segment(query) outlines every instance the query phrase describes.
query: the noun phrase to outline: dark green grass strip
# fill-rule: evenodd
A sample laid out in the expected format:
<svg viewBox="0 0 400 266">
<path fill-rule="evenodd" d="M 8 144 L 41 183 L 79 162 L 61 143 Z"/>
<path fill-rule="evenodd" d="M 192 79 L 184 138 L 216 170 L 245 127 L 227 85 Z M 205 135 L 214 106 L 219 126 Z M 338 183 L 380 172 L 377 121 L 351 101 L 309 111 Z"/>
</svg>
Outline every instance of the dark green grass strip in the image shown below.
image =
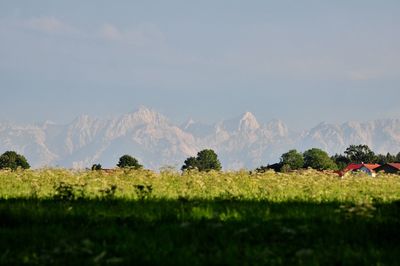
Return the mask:
<svg viewBox="0 0 400 266">
<path fill-rule="evenodd" d="M 400 202 L 370 206 L 342 205 L 334 202 L 328 203 L 289 202 L 277 203 L 257 201 L 173 201 L 163 200 L 129 201 L 118 200 L 102 201 L 42 201 L 16 200 L 0 200 L 0 264 L 5 265 L 29 264 L 34 265 L 56 264 L 95 265 L 117 264 L 130 265 L 300 265 L 396 265 L 400 260 Z"/>
</svg>

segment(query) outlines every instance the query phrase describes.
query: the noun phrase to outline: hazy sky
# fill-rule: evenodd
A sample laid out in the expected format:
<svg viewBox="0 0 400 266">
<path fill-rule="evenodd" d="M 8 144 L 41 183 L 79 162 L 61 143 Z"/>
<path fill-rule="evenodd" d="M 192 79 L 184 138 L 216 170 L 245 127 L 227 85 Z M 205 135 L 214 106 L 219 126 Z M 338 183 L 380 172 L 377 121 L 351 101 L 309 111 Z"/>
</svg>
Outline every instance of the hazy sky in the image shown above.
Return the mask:
<svg viewBox="0 0 400 266">
<path fill-rule="evenodd" d="M 279 118 L 296 128 L 309 127 L 322 121 L 339 122 L 350 120 L 366 120 L 400 116 L 400 0 L 369 1 L 365 0 L 309 1 L 203 1 L 14 1 L 0 1 L 0 120 L 27 122 L 50 120 L 65 123 L 82 113 L 98 116 L 109 116 L 129 112 L 144 104 L 168 116 L 175 122 L 181 122 L 190 117 L 205 122 L 211 122 L 239 115 L 245 111 L 252 111 L 261 122 Z"/>
</svg>

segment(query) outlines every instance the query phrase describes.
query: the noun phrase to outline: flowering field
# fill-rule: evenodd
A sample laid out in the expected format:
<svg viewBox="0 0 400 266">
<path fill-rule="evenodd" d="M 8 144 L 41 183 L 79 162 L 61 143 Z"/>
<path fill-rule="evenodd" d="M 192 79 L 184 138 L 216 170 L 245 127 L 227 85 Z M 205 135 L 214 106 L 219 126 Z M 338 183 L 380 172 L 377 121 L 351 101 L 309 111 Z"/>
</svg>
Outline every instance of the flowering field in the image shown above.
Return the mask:
<svg viewBox="0 0 400 266">
<path fill-rule="evenodd" d="M 382 175 L 374 178 L 363 175 L 348 176 L 342 179 L 336 175 L 309 170 L 300 171 L 286 174 L 270 172 L 263 173 L 237 172 L 186 172 L 182 174 L 171 171 L 156 173 L 147 170 L 73 171 L 58 169 L 42 169 L 44 170 L 0 171 L 0 264 L 116 264 L 140 264 L 187 265 L 224 264 L 331 265 L 352 264 L 363 265 L 380 264 L 385 265 L 396 264 L 400 258 L 400 176 Z"/>
<path fill-rule="evenodd" d="M 400 177 L 395 175 L 382 175 L 375 178 L 364 175 L 351 175 L 342 179 L 333 173 L 329 174 L 311 170 L 306 170 L 287 174 L 271 172 L 261 173 L 253 173 L 245 171 L 237 172 L 188 172 L 183 174 L 171 171 L 157 173 L 147 170 L 88 171 L 71 171 L 59 169 L 49 169 L 45 170 L 5 171 L 0 172 L 0 199 L 25 198 L 52 199 L 59 196 L 63 196 L 60 190 L 63 186 L 70 189 L 72 198 L 97 199 L 108 198 L 131 200 L 137 200 L 143 197 L 154 199 L 166 199 L 170 200 L 185 199 L 190 200 L 194 199 L 211 200 L 217 199 L 238 200 L 265 200 L 273 202 L 299 201 L 316 202 L 347 202 L 358 203 L 391 202 L 400 199 Z"/>
</svg>

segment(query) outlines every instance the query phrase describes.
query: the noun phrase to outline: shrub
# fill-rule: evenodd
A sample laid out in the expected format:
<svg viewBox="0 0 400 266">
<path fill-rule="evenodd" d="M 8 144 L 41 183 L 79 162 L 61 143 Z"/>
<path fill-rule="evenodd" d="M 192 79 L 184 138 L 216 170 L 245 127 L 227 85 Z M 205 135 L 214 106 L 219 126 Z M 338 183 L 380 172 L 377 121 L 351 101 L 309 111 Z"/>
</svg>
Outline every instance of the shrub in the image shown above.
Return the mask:
<svg viewBox="0 0 400 266">
<path fill-rule="evenodd" d="M 138 161 L 137 159 L 129 155 L 123 155 L 122 158 L 121 156 L 117 165 L 120 168 L 128 168 L 139 169 L 143 167 Z"/>
<path fill-rule="evenodd" d="M 304 164 L 304 160 L 303 155 L 296 150 L 290 150 L 289 152 L 282 154 L 280 164 L 282 165 L 282 169 L 286 164 L 286 167 L 285 168 L 289 167 L 289 169 L 294 170 L 300 169 L 303 168 Z"/>
<path fill-rule="evenodd" d="M 15 170 L 20 167 L 20 168 L 24 169 L 28 169 L 31 167 L 30 166 L 25 157 L 13 151 L 7 151 L 1 155 L 0 158 L 0 169 L 11 168 L 9 169 Z"/>
<path fill-rule="evenodd" d="M 329 170 L 327 169 L 333 170 L 337 169 L 337 167 L 335 163 L 329 156 L 326 152 L 320 149 L 314 148 L 313 148 L 304 152 L 304 167 L 310 167 L 317 170 Z"/>
<path fill-rule="evenodd" d="M 102 170 L 102 168 L 101 164 L 93 164 L 91 168 L 92 171 L 101 170 Z"/>
<path fill-rule="evenodd" d="M 208 171 L 213 170 L 220 171 L 222 167 L 217 155 L 212 149 L 206 149 L 199 152 L 198 151 L 197 157 L 190 157 L 185 160 L 184 164 L 181 168 L 183 172 L 184 170 L 197 169 L 200 171 Z"/>
</svg>

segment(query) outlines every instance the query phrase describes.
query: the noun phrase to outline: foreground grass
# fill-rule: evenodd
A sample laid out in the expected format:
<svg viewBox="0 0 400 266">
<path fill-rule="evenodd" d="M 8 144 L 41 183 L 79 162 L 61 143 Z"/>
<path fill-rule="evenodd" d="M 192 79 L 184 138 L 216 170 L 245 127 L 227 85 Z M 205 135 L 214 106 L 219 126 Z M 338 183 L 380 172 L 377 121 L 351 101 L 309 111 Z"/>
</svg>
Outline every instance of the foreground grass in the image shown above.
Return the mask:
<svg viewBox="0 0 400 266">
<path fill-rule="evenodd" d="M 169 172 L 158 174 L 146 171 L 120 171 L 110 174 L 99 172 L 72 172 L 61 170 L 42 170 L 44 171 L 0 172 L 0 264 L 10 265 L 27 264 L 74 264 L 78 265 L 119 264 L 206 265 L 210 264 L 261 265 L 396 265 L 400 258 L 400 181 L 398 176 L 382 176 L 374 179 L 364 176 L 357 176 L 341 180 L 332 175 L 308 171 L 284 175 L 271 173 L 256 175 L 245 172 L 227 173 L 193 173 L 182 175 Z"/>
<path fill-rule="evenodd" d="M 290 264 L 305 265 L 394 265 L 398 262 L 400 246 L 400 232 L 399 225 L 400 203 L 378 204 L 373 207 L 366 205 L 350 205 L 344 206 L 334 203 L 323 203 L 291 202 L 281 203 L 241 201 L 124 201 L 120 200 L 104 201 L 91 200 L 87 201 L 58 202 L 51 200 L 40 201 L 24 200 L 2 200 L 0 204 L 1 223 L 0 232 L 0 263 L 13 265 L 25 263 L 32 264 L 127 264 L 198 265 L 218 264 L 253 265 L 267 264 L 286 265 Z"/>
</svg>

